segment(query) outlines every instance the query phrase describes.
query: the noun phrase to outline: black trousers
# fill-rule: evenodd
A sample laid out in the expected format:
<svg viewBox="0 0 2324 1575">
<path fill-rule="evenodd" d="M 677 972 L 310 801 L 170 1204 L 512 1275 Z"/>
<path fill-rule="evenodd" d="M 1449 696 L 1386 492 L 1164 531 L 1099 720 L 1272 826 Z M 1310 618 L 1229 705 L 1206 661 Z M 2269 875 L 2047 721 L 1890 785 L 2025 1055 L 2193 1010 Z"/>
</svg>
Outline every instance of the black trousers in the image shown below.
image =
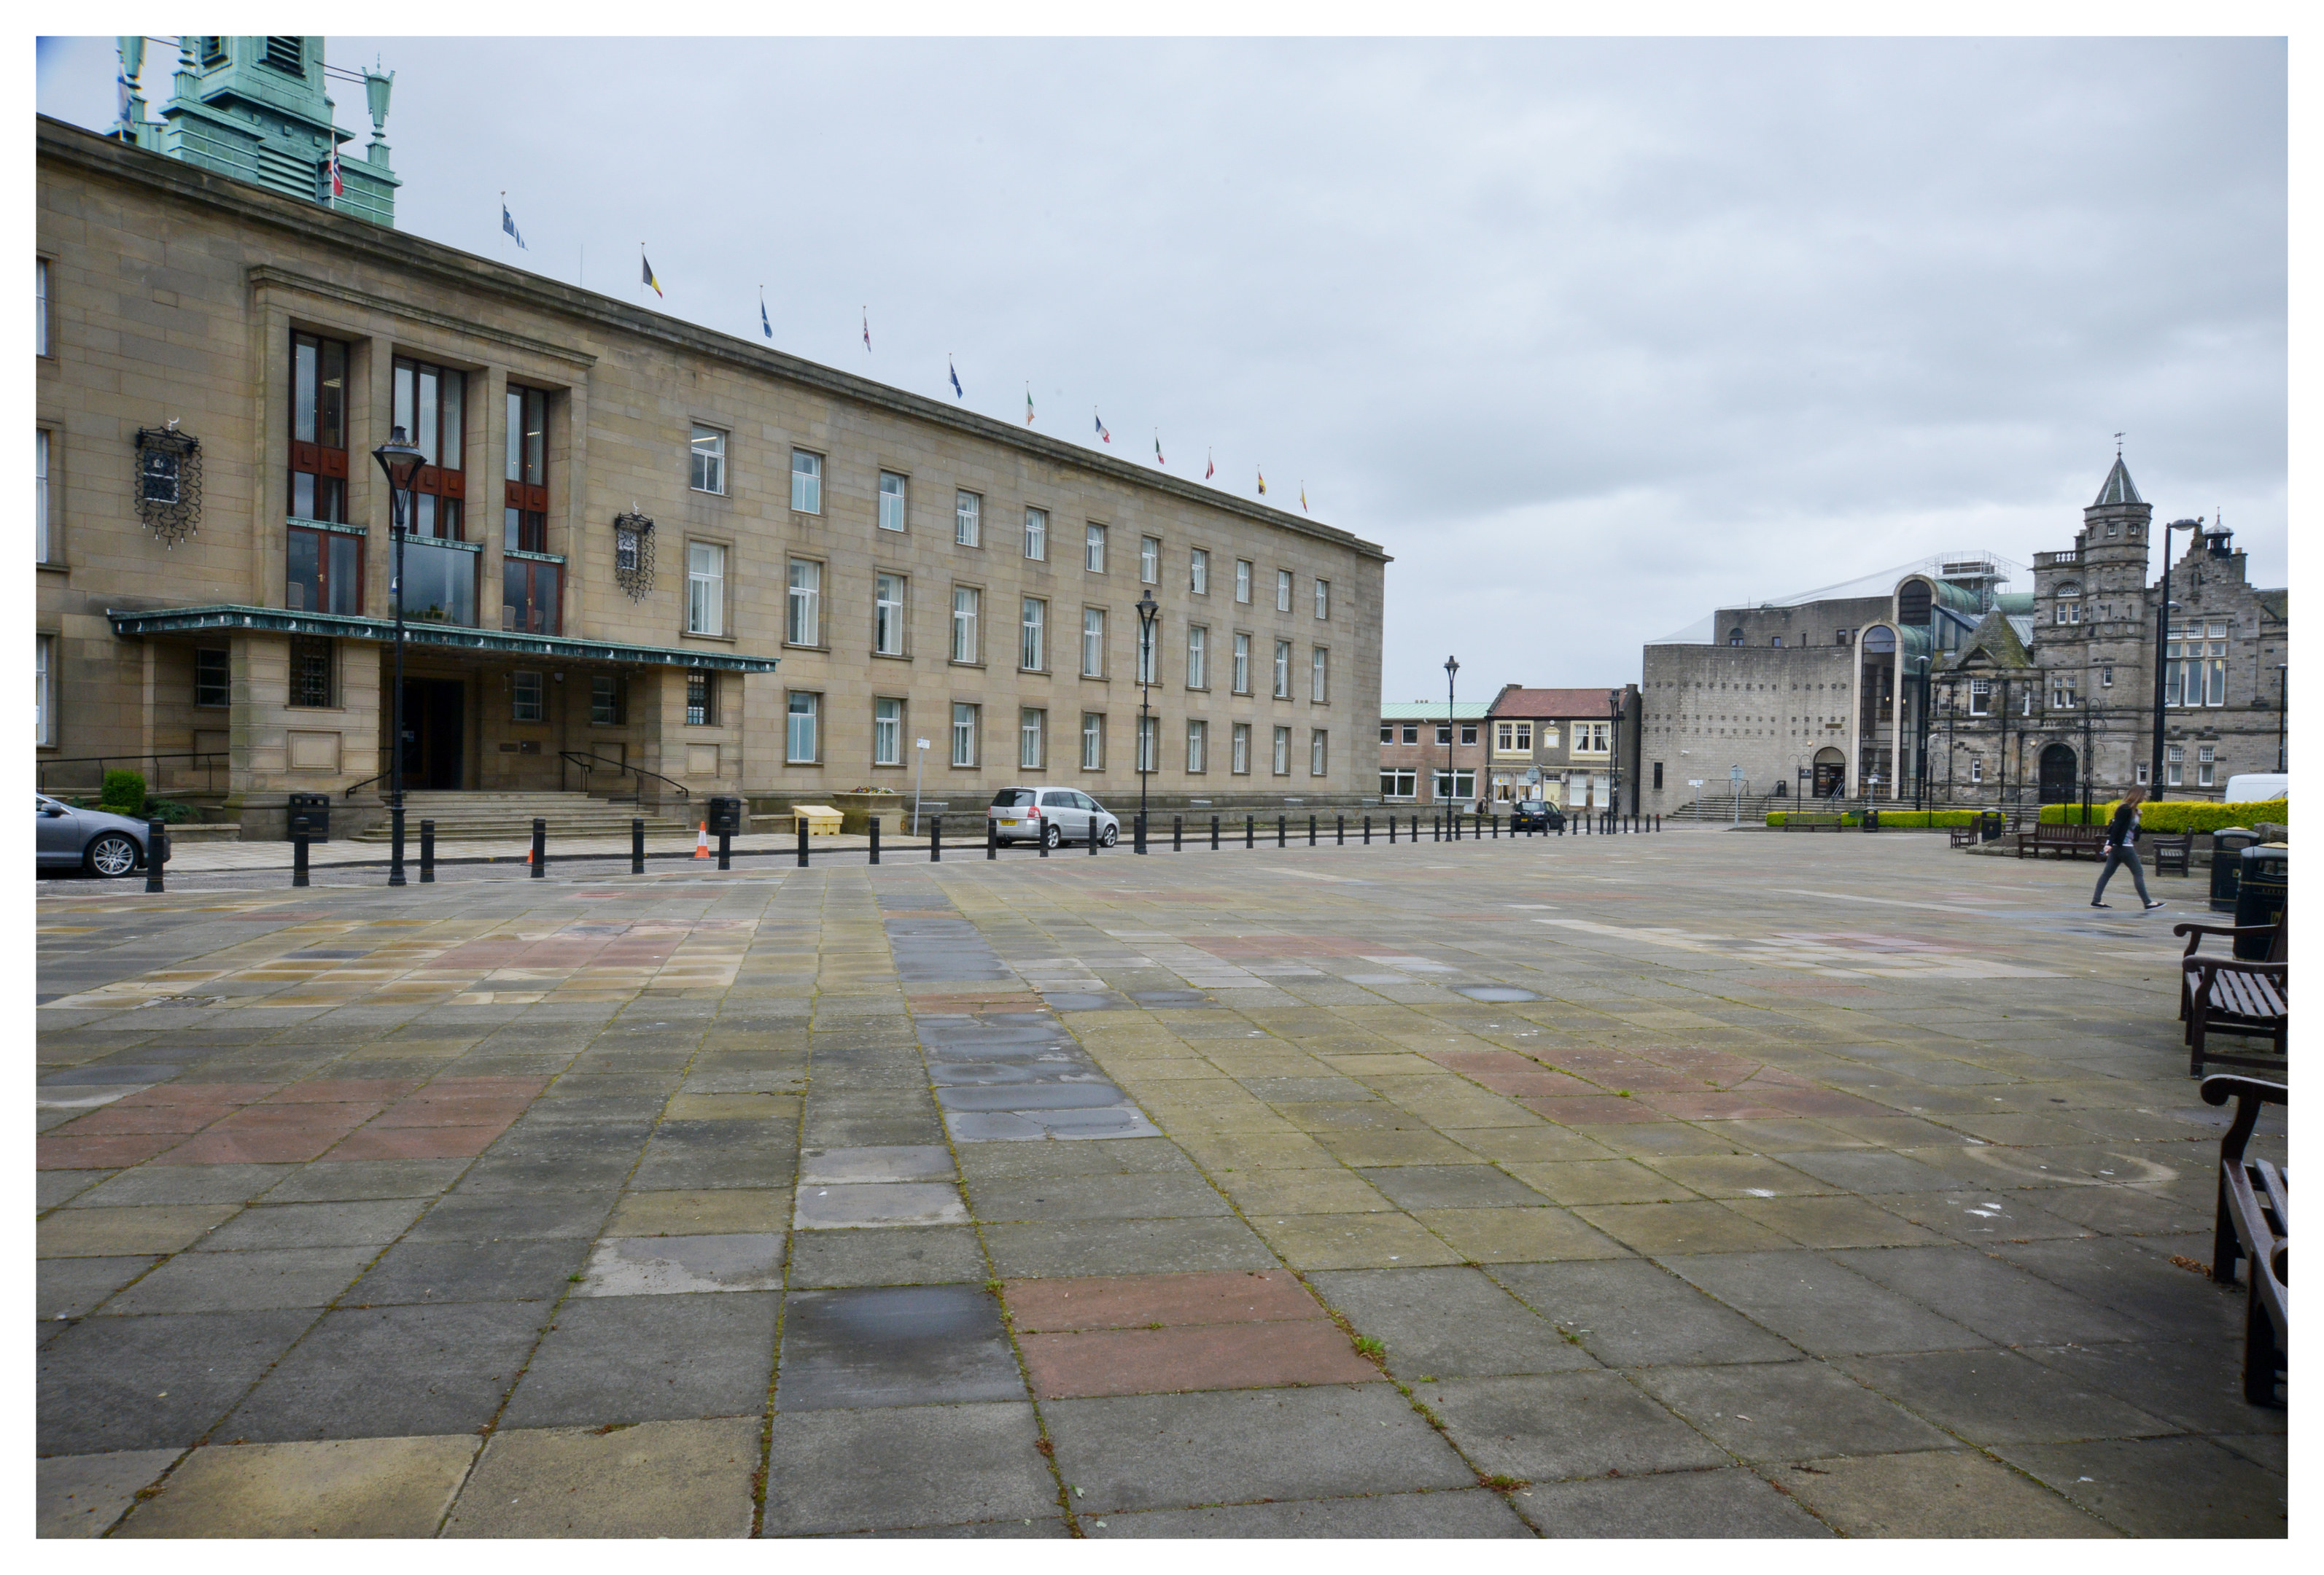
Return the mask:
<svg viewBox="0 0 2324 1575">
<path fill-rule="evenodd" d="M 2118 868 L 2127 867 L 2133 877 L 2137 893 L 2143 904 L 2151 901 L 2144 883 L 2143 868 L 2135 846 L 2116 846 L 2107 856 L 2100 872 L 2092 898 L 2093 903 L 2100 901 L 2110 879 Z"/>
</svg>

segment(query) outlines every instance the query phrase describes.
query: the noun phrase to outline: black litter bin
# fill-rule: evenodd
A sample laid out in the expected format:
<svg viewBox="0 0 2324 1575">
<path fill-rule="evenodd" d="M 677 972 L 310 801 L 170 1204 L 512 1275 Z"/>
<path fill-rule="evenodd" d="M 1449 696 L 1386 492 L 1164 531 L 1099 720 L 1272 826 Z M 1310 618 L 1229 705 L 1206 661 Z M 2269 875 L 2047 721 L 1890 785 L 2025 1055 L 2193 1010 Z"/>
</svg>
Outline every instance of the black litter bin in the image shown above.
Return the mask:
<svg viewBox="0 0 2324 1575">
<path fill-rule="evenodd" d="M 2260 843 L 2260 834 L 2246 827 L 2228 827 L 2214 833 L 2214 844 L 2210 872 L 2209 907 L 2213 912 L 2236 913 L 2244 852 Z"/>
<path fill-rule="evenodd" d="M 2245 848 L 2240 856 L 2241 874 L 2235 908 L 2236 926 L 2274 926 L 2282 924 L 2288 898 L 2288 847 L 2260 845 Z M 2234 955 L 2246 961 L 2264 961 L 2269 957 L 2274 936 L 2238 936 L 2234 943 Z"/>
<path fill-rule="evenodd" d="M 287 796 L 286 809 L 286 840 L 294 840 L 303 833 L 310 842 L 328 842 L 331 803 L 329 796 L 324 794 L 293 793 Z"/>
<path fill-rule="evenodd" d="M 1988 811 L 1980 813 L 1978 823 L 1979 841 L 1987 843 L 1997 841 L 2003 835 L 2006 823 L 2004 815 L 1999 811 Z"/>
<path fill-rule="evenodd" d="M 1861 829 L 1866 833 L 1876 832 L 1879 829 L 1880 811 L 1874 808 L 1868 808 L 1863 813 L 1861 818 Z"/>
<path fill-rule="evenodd" d="M 706 831 L 713 836 L 723 834 L 738 835 L 743 832 L 743 802 L 740 797 L 721 796 L 708 798 L 706 807 Z"/>
</svg>

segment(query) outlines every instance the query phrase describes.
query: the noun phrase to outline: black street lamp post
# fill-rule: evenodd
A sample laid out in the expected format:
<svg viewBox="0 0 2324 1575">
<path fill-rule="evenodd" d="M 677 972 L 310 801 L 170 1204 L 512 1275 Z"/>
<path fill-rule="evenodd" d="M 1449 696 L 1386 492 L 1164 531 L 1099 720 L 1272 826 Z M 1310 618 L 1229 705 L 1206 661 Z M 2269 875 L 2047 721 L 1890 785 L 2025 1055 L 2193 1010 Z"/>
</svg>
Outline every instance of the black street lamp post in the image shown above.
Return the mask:
<svg viewBox="0 0 2324 1575">
<path fill-rule="evenodd" d="M 1135 852 L 1141 854 L 1147 852 L 1148 788 L 1153 764 L 1154 742 L 1150 734 L 1149 697 L 1156 657 L 1154 633 L 1158 607 L 1149 588 L 1142 592 L 1135 608 L 1139 622 L 1139 677 L 1141 695 L 1137 762 L 1140 783 L 1140 799 Z"/>
<path fill-rule="evenodd" d="M 1614 823 L 1618 830 L 1620 812 L 1620 786 L 1619 729 L 1622 714 L 1623 695 L 1621 689 L 1609 689 L 1609 805 L 1616 818 Z"/>
<path fill-rule="evenodd" d="M 1927 751 L 1929 737 L 1929 718 L 1931 672 L 1933 661 L 1933 655 L 1924 655 L 1913 659 L 1920 663 L 1919 691 L 1915 711 L 1916 732 L 1914 772 L 1915 778 L 1915 809 L 1927 808 Z"/>
<path fill-rule="evenodd" d="M 392 844 L 389 886 L 404 886 L 405 812 L 403 781 L 403 664 L 405 639 L 403 591 L 405 539 L 407 536 L 408 496 L 425 456 L 410 441 L 405 428 L 395 426 L 389 440 L 373 452 L 387 481 L 391 502 L 393 564 L 391 589 L 394 603 L 394 667 L 391 695 L 390 794 Z"/>
<path fill-rule="evenodd" d="M 1449 656 L 1444 666 L 1448 682 L 1448 706 L 1446 730 L 1447 765 L 1443 797 L 1449 806 L 1455 792 L 1454 768 L 1455 720 L 1453 715 L 1455 679 L 1460 665 L 1455 658 Z"/>
<path fill-rule="evenodd" d="M 2288 701 L 2288 664 L 2275 664 L 2279 677 L 2279 725 L 2277 772 L 2281 774 L 2286 772 L 2286 723 Z"/>
<path fill-rule="evenodd" d="M 2163 527 L 2163 569 L 2157 619 L 2157 640 L 2154 662 L 2149 797 L 2160 803 L 2163 797 L 2164 714 L 2165 666 L 2171 616 L 2176 606 L 2171 600 L 2171 573 L 2172 533 L 2183 528 L 2191 533 L 2200 530 L 2203 520 L 2200 518 L 2171 521 Z"/>
</svg>

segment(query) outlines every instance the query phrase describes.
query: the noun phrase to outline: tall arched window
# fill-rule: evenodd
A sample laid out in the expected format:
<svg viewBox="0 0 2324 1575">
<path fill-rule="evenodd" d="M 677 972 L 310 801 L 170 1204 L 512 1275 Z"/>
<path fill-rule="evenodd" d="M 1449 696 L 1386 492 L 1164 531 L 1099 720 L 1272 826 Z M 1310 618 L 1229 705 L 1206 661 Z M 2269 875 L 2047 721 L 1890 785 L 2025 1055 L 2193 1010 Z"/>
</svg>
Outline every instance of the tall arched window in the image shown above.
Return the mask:
<svg viewBox="0 0 2324 1575">
<path fill-rule="evenodd" d="M 1874 625 L 1864 631 L 1860 648 L 1868 654 L 1881 654 L 1893 653 L 1896 648 L 1896 638 L 1894 631 L 1885 625 Z"/>
<path fill-rule="evenodd" d="M 1732 647 L 1741 647 L 1744 643 L 1744 631 L 1739 627 L 1735 627 L 1729 631 L 1728 643 Z"/>
</svg>

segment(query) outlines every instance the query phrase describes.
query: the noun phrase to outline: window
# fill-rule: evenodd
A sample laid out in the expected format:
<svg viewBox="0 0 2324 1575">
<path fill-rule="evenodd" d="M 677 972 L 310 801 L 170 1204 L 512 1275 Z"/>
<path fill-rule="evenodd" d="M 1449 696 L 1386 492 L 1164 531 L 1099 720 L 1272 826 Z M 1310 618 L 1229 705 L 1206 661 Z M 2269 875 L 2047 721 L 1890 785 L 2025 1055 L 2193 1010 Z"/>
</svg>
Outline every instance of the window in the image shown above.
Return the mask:
<svg viewBox="0 0 2324 1575">
<path fill-rule="evenodd" d="M 1969 692 L 1969 714 L 1972 715 L 1983 715 L 1989 714 L 1992 698 L 1992 682 L 1987 679 L 1971 679 Z"/>
<path fill-rule="evenodd" d="M 955 586 L 953 593 L 951 659 L 955 662 L 972 664 L 980 661 L 979 627 L 981 609 L 981 592 L 973 587 Z"/>
<path fill-rule="evenodd" d="M 344 531 L 329 531 L 292 525 L 286 530 L 286 571 L 285 606 L 290 611 L 359 614 L 362 611 L 362 566 L 364 537 Z"/>
<path fill-rule="evenodd" d="M 1320 621 L 1329 621 L 1330 587 L 1329 582 L 1319 578 L 1314 582 L 1314 617 Z"/>
<path fill-rule="evenodd" d="M 1502 722 L 1496 725 L 1496 753 L 1519 752 L 1529 753 L 1532 748 L 1532 723 L 1528 722 Z"/>
<path fill-rule="evenodd" d="M 1247 695 L 1250 693 L 1250 675 L 1251 637 L 1247 633 L 1238 632 L 1233 636 L 1231 684 L 1232 693 Z"/>
<path fill-rule="evenodd" d="M 788 695 L 787 717 L 787 761 L 790 763 L 813 763 L 819 758 L 818 721 L 820 696 L 815 693 L 792 691 Z"/>
<path fill-rule="evenodd" d="M 1104 573 L 1105 566 L 1107 526 L 1091 521 L 1085 527 L 1085 567 L 1089 572 Z"/>
<path fill-rule="evenodd" d="M 2078 701 L 2077 692 L 2078 681 L 2075 675 L 2052 673 L 2050 705 L 2054 709 L 2073 709 Z"/>
<path fill-rule="evenodd" d="M 1475 746 L 1478 741 L 1478 727 L 1472 723 L 1462 724 L 1460 735 L 1460 743 L 1463 746 Z"/>
<path fill-rule="evenodd" d="M 517 723 L 540 723 L 545 720 L 542 676 L 539 671 L 520 671 L 512 674 L 512 721 Z"/>
<path fill-rule="evenodd" d="M 696 423 L 691 428 L 690 455 L 690 485 L 693 490 L 714 494 L 724 494 L 725 491 L 725 433 Z"/>
<path fill-rule="evenodd" d="M 1141 715 L 1137 721 L 1137 743 L 1135 769 L 1140 774 L 1150 774 L 1158 768 L 1158 719 L 1150 715 Z"/>
<path fill-rule="evenodd" d="M 1311 651 L 1311 703 L 1324 703 L 1328 701 L 1328 666 L 1329 655 L 1327 648 L 1316 647 Z M 1475 741 L 1475 729 L 1471 727 L 1464 729 L 1463 742 L 1473 744 Z"/>
<path fill-rule="evenodd" d="M 1231 770 L 1232 774 L 1246 775 L 1250 773 L 1251 732 L 1250 724 L 1244 723 L 1235 723 L 1231 725 Z"/>
<path fill-rule="evenodd" d="M 895 698 L 877 698 L 874 703 L 872 764 L 876 765 L 900 766 L 900 747 L 904 702 Z"/>
<path fill-rule="evenodd" d="M 1575 722 L 1572 725 L 1571 752 L 1574 754 L 1598 754 L 1609 752 L 1610 723 L 1605 722 Z"/>
<path fill-rule="evenodd" d="M 422 455 L 422 465 L 414 476 L 407 528 L 414 537 L 464 540 L 464 373 L 398 356 L 392 365 L 392 423 L 402 428 Z"/>
<path fill-rule="evenodd" d="M 1784 643 L 1782 635 L 1776 635 L 1772 638 L 1771 646 L 1775 649 L 1781 649 Z"/>
<path fill-rule="evenodd" d="M 1081 768 L 1085 770 L 1101 770 L 1103 766 L 1104 717 L 1102 714 L 1083 713 L 1081 723 Z"/>
<path fill-rule="evenodd" d="M 2112 665 L 2102 666 L 2100 682 L 2102 686 L 2112 686 L 2114 683 L 2114 668 Z"/>
<path fill-rule="evenodd" d="M 328 639 L 295 638 L 290 640 L 288 705 L 296 707 L 329 708 L 336 705 L 334 645 Z"/>
<path fill-rule="evenodd" d="M 2216 761 L 2216 745 L 2199 745 L 2197 753 L 2198 768 L 2197 786 L 2206 788 L 2216 787 L 2215 778 Z"/>
<path fill-rule="evenodd" d="M 522 551 L 547 552 L 546 425 L 547 393 L 512 383 L 505 390 L 506 447 L 503 510 L 503 547 Z"/>
<path fill-rule="evenodd" d="M 2139 762 L 2135 769 L 2135 778 L 2137 785 L 2145 786 L 2150 785 L 2150 765 L 2145 762 Z"/>
<path fill-rule="evenodd" d="M 503 558 L 503 599 L 502 614 L 503 630 L 555 635 L 561 632 L 560 618 L 562 565 L 520 557 Z"/>
<path fill-rule="evenodd" d="M 1252 599 L 1253 566 L 1250 561 L 1238 559 L 1236 563 L 1235 573 L 1235 601 L 1240 603 L 1249 604 Z"/>
<path fill-rule="evenodd" d="M 36 637 L 34 716 L 36 746 L 47 746 L 55 743 L 53 695 L 53 651 L 55 636 L 39 633 Z"/>
<path fill-rule="evenodd" d="M 1741 647 L 1744 643 L 1744 632 L 1740 627 L 1730 629 L 1728 640 L 1728 644 L 1731 647 Z"/>
<path fill-rule="evenodd" d="M 1474 770 L 1470 769 L 1461 769 L 1449 773 L 1439 767 L 1433 771 L 1434 793 L 1438 799 L 1467 799 L 1474 797 Z"/>
<path fill-rule="evenodd" d="M 2173 744 L 2165 748 L 2165 785 L 2172 787 L 2183 786 L 2184 746 Z"/>
<path fill-rule="evenodd" d="M 981 495 L 961 489 L 956 492 L 955 509 L 955 543 L 959 545 L 973 548 L 981 546 Z"/>
<path fill-rule="evenodd" d="M 1043 509 L 1028 507 L 1025 513 L 1023 557 L 1028 560 L 1047 561 L 1047 513 Z"/>
<path fill-rule="evenodd" d="M 1291 610 L 1294 576 L 1290 570 L 1278 570 L 1277 575 L 1276 608 L 1279 612 L 1287 612 Z"/>
<path fill-rule="evenodd" d="M 1407 723 L 1404 724 L 1402 731 L 1402 742 L 1406 745 L 1416 744 L 1419 741 L 1418 737 L 1419 730 L 1417 723 Z"/>
<path fill-rule="evenodd" d="M 1205 596 L 1208 592 L 1208 569 L 1209 555 L 1207 549 L 1194 548 L 1189 551 L 1189 582 L 1192 594 Z"/>
<path fill-rule="evenodd" d="M 1019 732 L 1019 768 L 1028 770 L 1038 770 L 1046 767 L 1046 710 L 1024 707 L 1020 712 Z"/>
<path fill-rule="evenodd" d="M 687 633 L 715 636 L 724 635 L 726 548 L 717 544 L 692 541 L 687 543 Z"/>
<path fill-rule="evenodd" d="M 688 725 L 713 726 L 717 724 L 717 686 L 715 674 L 703 669 L 688 669 L 687 677 L 687 709 L 686 721 Z"/>
<path fill-rule="evenodd" d="M 51 434 L 47 428 L 36 428 L 35 476 L 36 490 L 35 507 L 36 562 L 51 562 L 51 543 L 50 463 Z"/>
<path fill-rule="evenodd" d="M 1271 765 L 1272 774 L 1279 777 L 1288 775 L 1292 730 L 1286 726 L 1277 726 L 1272 729 L 1272 750 Z"/>
<path fill-rule="evenodd" d="M 1291 681 L 1290 677 L 1292 641 L 1278 640 L 1274 644 L 1273 697 L 1286 699 L 1291 698 Z"/>
<path fill-rule="evenodd" d="M 1310 770 L 1311 776 L 1323 777 L 1327 775 L 1328 753 L 1328 732 L 1323 730 L 1311 730 Z"/>
<path fill-rule="evenodd" d="M 1045 600 L 1028 597 L 1023 599 L 1021 608 L 1020 668 L 1027 671 L 1046 671 L 1046 623 L 1047 603 Z"/>
<path fill-rule="evenodd" d="M 348 461 L 345 426 L 348 347 L 346 343 L 301 333 L 292 334 L 291 412 L 289 512 L 293 518 L 345 523 Z"/>
<path fill-rule="evenodd" d="M 1843 629 L 1835 632 L 1835 644 L 1844 647 L 1849 646 L 1851 642 L 1852 631 Z"/>
<path fill-rule="evenodd" d="M 194 705 L 198 707 L 228 707 L 231 702 L 231 659 L 229 650 L 201 649 L 195 651 Z"/>
<path fill-rule="evenodd" d="M 1159 583 L 1159 572 L 1161 544 L 1157 538 L 1145 536 L 1140 539 L 1139 568 L 1139 579 L 1142 584 L 1153 585 Z"/>
<path fill-rule="evenodd" d="M 1207 721 L 1191 720 L 1186 723 L 1185 769 L 1190 774 L 1201 774 L 1206 772 Z"/>
<path fill-rule="evenodd" d="M 1186 685 L 1191 690 L 1207 688 L 1207 629 L 1200 625 L 1190 625 L 1187 631 L 1186 656 Z"/>
<path fill-rule="evenodd" d="M 618 674 L 602 674 L 592 677 L 591 724 L 596 726 L 626 726 L 626 677 Z"/>
<path fill-rule="evenodd" d="M 1083 631 L 1082 673 L 1084 677 L 1099 677 L 1103 676 L 1105 612 L 1102 609 L 1085 608 Z"/>
<path fill-rule="evenodd" d="M 905 655 L 905 603 L 907 587 L 905 576 L 881 573 L 875 579 L 875 606 L 874 654 L 899 657 Z"/>
<path fill-rule="evenodd" d="M 1434 743 L 1439 746 L 1449 746 L 1452 741 L 1452 726 L 1449 723 L 1444 724 L 1437 724 L 1434 729 Z"/>
<path fill-rule="evenodd" d="M 877 522 L 880 530 L 900 532 L 906 530 L 907 478 L 896 474 L 881 471 L 878 480 L 879 492 Z"/>
<path fill-rule="evenodd" d="M 304 75 L 303 49 L 303 37 L 295 35 L 281 35 L 264 37 L 263 64 L 292 75 Z"/>
<path fill-rule="evenodd" d="M 817 647 L 823 643 L 820 628 L 821 564 L 812 560 L 795 558 L 789 560 L 785 642 L 797 646 Z"/>
<path fill-rule="evenodd" d="M 1379 794 L 1384 800 L 1412 799 L 1416 797 L 1416 772 L 1411 769 L 1393 770 L 1383 769 L 1379 774 Z"/>
<path fill-rule="evenodd" d="M 2228 625 L 2225 622 L 2200 623 L 2172 624 L 2167 632 L 2164 673 L 2165 705 L 2172 706 L 2217 706 L 2225 705 Z"/>
<path fill-rule="evenodd" d="M 46 356 L 51 354 L 49 299 L 50 293 L 50 274 L 48 259 L 36 258 L 36 356 Z"/>
<path fill-rule="evenodd" d="M 791 457 L 791 488 L 790 507 L 795 511 L 814 514 L 820 514 L 824 461 L 822 455 L 794 447 Z"/>
<path fill-rule="evenodd" d="M 1382 745 L 1393 744 L 1395 730 L 1391 724 L 1383 723 L 1379 730 L 1379 741 Z"/>
<path fill-rule="evenodd" d="M 1664 762 L 1655 760 L 1653 764 L 1653 771 L 1652 788 L 1659 793 L 1664 788 Z"/>
</svg>

